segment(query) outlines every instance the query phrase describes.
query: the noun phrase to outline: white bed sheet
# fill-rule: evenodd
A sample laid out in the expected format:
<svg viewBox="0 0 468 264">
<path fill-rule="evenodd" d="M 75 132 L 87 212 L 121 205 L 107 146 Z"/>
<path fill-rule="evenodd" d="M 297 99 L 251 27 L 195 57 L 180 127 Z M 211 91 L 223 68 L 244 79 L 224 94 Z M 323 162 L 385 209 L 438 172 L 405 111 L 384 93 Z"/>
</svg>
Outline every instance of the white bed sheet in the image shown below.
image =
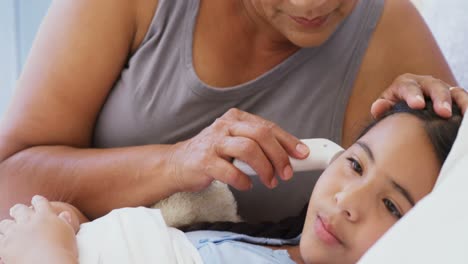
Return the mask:
<svg viewBox="0 0 468 264">
<path fill-rule="evenodd" d="M 133 264 L 156 263 L 191 264 L 203 264 L 202 260 L 197 250 L 184 234 L 179 230 L 167 226 L 161 214 L 160 210 L 141 207 L 137 208 L 126 208 L 114 210 L 109 214 L 94 221 L 81 225 L 77 238 L 80 264 Z"/>
</svg>

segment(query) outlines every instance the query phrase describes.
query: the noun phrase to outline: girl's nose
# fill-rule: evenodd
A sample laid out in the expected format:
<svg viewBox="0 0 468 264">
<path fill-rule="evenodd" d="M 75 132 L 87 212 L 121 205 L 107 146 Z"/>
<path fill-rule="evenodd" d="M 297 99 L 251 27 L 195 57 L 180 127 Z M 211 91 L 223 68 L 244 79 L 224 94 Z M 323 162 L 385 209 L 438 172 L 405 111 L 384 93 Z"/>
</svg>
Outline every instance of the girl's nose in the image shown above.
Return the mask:
<svg viewBox="0 0 468 264">
<path fill-rule="evenodd" d="M 335 194 L 335 201 L 340 211 L 349 221 L 356 222 L 360 220 L 364 215 L 366 210 L 371 208 L 367 206 L 369 198 L 368 195 L 364 195 L 367 191 L 362 187 L 351 187 L 341 191 Z"/>
</svg>

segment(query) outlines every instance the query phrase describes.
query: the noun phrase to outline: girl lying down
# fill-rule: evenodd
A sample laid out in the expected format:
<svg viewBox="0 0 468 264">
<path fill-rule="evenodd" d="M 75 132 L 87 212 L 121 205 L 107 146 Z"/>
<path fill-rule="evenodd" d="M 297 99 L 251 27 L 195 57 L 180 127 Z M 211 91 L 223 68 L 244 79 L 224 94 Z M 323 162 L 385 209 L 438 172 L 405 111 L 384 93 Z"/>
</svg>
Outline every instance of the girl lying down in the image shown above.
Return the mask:
<svg viewBox="0 0 468 264">
<path fill-rule="evenodd" d="M 4 263 L 115 263 L 335 263 L 355 263 L 376 240 L 397 221 L 405 215 L 416 203 L 432 190 L 441 167 L 455 139 L 462 117 L 455 105 L 451 119 L 441 119 L 433 112 L 432 103 L 427 102 L 425 110 L 412 110 L 404 103 L 399 103 L 383 117 L 367 128 L 361 137 L 324 171 L 313 190 L 304 221 L 288 230 L 300 229 L 297 235 L 289 233 L 289 239 L 255 237 L 231 232 L 202 230 L 183 233 L 179 230 L 166 227 L 158 210 L 145 208 L 119 209 L 100 219 L 81 225 L 78 234 L 79 222 L 84 222 L 84 216 L 75 208 L 67 204 L 47 201 L 44 197 L 36 196 L 32 199 L 32 206 L 16 205 L 10 209 L 12 220 L 3 220 L 0 224 L 0 255 Z"/>
</svg>

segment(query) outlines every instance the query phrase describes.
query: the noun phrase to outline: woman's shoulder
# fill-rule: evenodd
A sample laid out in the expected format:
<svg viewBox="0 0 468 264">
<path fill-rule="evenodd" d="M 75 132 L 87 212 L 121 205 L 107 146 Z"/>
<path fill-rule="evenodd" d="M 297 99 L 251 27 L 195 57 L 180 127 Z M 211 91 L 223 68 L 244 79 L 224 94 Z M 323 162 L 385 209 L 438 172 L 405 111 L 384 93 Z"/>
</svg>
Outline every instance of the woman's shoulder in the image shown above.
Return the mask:
<svg viewBox="0 0 468 264">
<path fill-rule="evenodd" d="M 75 1 L 75 5 L 83 5 L 88 10 L 92 9 L 105 15 L 109 24 L 114 24 L 116 20 L 121 20 L 120 26 L 115 28 L 116 33 L 123 30 L 130 31 L 131 41 L 130 52 L 132 53 L 139 47 L 145 36 L 150 26 L 157 9 L 160 0 L 102 0 L 98 1 L 88 0 Z M 121 25 L 125 25 L 124 29 Z"/>
<path fill-rule="evenodd" d="M 446 80 L 450 82 L 452 78 L 444 59 L 432 34 L 418 10 L 410 0 L 386 0 L 382 16 L 378 24 L 373 38 L 369 45 L 370 56 L 369 57 L 375 66 L 379 61 L 382 66 L 382 73 L 387 72 L 391 79 L 403 73 L 409 72 L 423 74 L 430 74 Z"/>
<path fill-rule="evenodd" d="M 431 32 L 420 13 L 410 0 L 386 0 L 382 16 L 377 26 L 374 34 L 370 42 L 361 68 L 361 72 L 374 72 L 369 79 L 369 74 L 365 74 L 364 82 L 372 86 L 379 86 L 381 91 L 391 84 L 396 77 L 405 73 L 410 73 L 424 75 L 431 75 L 450 83 L 456 83 L 454 78 Z"/>
<path fill-rule="evenodd" d="M 49 20 L 57 21 L 61 21 L 63 25 L 69 28 L 78 26 L 81 27 L 85 24 L 92 25 L 89 29 L 89 31 L 98 33 L 102 36 L 107 33 L 111 32 L 124 38 L 128 45 L 132 48 L 136 46 L 143 33 L 150 23 L 158 4 L 159 0 L 102 0 L 98 1 L 90 0 L 82 0 L 78 1 L 53 1 L 47 17 L 53 17 Z"/>
<path fill-rule="evenodd" d="M 198 12 L 197 6 L 200 2 L 197 0 L 136 0 L 135 5 L 136 30 L 132 47 L 132 54 L 138 49 L 145 40 L 155 34 L 161 33 L 167 29 L 171 30 L 176 29 L 180 29 L 179 24 L 187 22 L 186 17 Z"/>
<path fill-rule="evenodd" d="M 393 81 L 399 76 L 406 73 L 425 75 L 431 75 L 450 83 L 456 83 L 444 58 L 431 32 L 419 12 L 410 0 L 385 0 L 383 12 L 372 35 L 355 81 L 346 114 L 343 140 L 345 145 L 349 144 L 359 134 L 356 123 L 364 117 L 368 118 L 370 106 Z"/>
</svg>

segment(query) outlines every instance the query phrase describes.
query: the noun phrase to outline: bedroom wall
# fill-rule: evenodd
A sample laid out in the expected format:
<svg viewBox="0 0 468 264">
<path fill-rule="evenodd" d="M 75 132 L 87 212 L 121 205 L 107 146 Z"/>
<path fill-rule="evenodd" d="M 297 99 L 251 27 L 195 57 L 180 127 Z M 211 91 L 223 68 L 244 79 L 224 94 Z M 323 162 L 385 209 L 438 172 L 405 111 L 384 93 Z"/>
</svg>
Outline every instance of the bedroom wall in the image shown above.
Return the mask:
<svg viewBox="0 0 468 264">
<path fill-rule="evenodd" d="M 26 59 L 35 35 L 42 19 L 45 14 L 50 3 L 50 0 L 1 0 L 0 3 L 0 116 L 3 114 L 12 95 L 13 88 Z"/>
<path fill-rule="evenodd" d="M 466 13 L 468 10 L 468 1 L 464 0 L 413 0 L 418 7 L 426 22 L 434 35 L 460 86 L 468 90 L 468 51 L 466 47 L 468 47 L 468 17 Z"/>
<path fill-rule="evenodd" d="M 9 100 L 16 77 L 18 69 L 16 61 L 17 50 L 16 49 L 15 28 L 14 1 L 0 1 L 0 77 L 0 114 L 2 113 Z"/>
</svg>

